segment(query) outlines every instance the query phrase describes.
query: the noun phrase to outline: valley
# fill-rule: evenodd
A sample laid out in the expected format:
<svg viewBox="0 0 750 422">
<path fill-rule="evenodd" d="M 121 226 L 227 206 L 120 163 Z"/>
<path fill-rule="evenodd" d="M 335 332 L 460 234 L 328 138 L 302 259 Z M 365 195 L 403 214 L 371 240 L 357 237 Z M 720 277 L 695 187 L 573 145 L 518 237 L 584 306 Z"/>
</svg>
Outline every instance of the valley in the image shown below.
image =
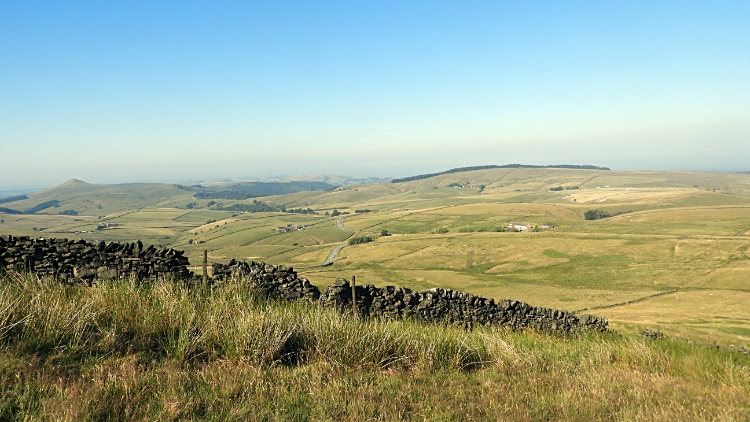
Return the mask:
<svg viewBox="0 0 750 422">
<path fill-rule="evenodd" d="M 589 169 L 526 168 L 498 168 L 446 174 L 407 182 L 351 185 L 242 199 L 200 198 L 187 186 L 158 184 L 94 185 L 75 180 L 0 206 L 19 212 L 51 200 L 58 204 L 31 214 L 0 213 L 0 233 L 23 236 L 133 242 L 184 249 L 196 271 L 204 250 L 208 250 L 209 261 L 223 263 L 230 258 L 291 265 L 321 289 L 340 277 L 378 286 L 397 285 L 417 289 L 444 287 L 496 298 L 514 298 L 534 305 L 574 311 L 630 301 L 663 292 L 677 291 L 628 305 L 599 309 L 592 313 L 609 318 L 611 329 L 630 334 L 652 327 L 672 336 L 689 338 L 702 342 L 750 346 L 750 239 L 750 175 L 734 173 L 643 171 L 622 172 Z M 391 234 L 367 243 L 343 246 L 332 265 L 320 267 L 332 251 L 360 234 L 355 231 Z M 262 203 L 274 209 L 310 210 L 314 213 L 235 211 Z M 554 228 L 526 232 L 506 231 L 510 222 L 526 223 L 532 228 L 547 224 Z M 586 221 L 584 214 L 591 210 L 604 211 L 614 216 Z M 305 229 L 280 233 L 276 228 L 290 224 L 310 226 Z"/>
</svg>

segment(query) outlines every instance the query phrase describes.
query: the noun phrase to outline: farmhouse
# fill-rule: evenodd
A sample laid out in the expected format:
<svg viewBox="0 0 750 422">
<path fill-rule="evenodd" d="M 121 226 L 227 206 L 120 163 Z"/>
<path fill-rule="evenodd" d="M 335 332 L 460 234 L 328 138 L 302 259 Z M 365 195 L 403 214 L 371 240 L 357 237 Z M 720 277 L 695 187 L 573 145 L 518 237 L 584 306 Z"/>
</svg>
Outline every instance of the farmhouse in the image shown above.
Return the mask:
<svg viewBox="0 0 750 422">
<path fill-rule="evenodd" d="M 526 223 L 522 223 L 510 222 L 508 226 L 508 227 L 517 231 L 525 232 L 530 230 L 532 228 L 531 224 Z"/>
<path fill-rule="evenodd" d="M 313 226 L 311 225 L 302 225 L 292 224 L 288 224 L 285 226 L 280 226 L 275 229 L 279 233 L 283 233 L 300 230 L 305 230 L 303 229 Z"/>
</svg>

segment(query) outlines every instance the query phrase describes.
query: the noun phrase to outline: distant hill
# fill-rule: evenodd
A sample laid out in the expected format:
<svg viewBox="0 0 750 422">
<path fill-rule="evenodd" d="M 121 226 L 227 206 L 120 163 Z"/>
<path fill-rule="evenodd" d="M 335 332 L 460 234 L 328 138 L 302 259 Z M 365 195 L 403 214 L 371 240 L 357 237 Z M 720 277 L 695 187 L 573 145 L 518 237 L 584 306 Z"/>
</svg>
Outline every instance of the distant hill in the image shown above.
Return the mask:
<svg viewBox="0 0 750 422">
<path fill-rule="evenodd" d="M 192 193 L 179 185 L 146 183 L 104 185 L 90 184 L 74 178 L 55 187 L 26 195 L 16 196 L 15 201 L 5 201 L 2 205 L 5 209 L 0 212 L 34 214 L 70 214 L 74 212 L 83 215 L 105 215 L 109 213 L 126 209 L 153 206 L 170 199 L 181 196 L 189 200 Z"/>
<path fill-rule="evenodd" d="M 442 172 L 429 174 L 420 175 L 397 179 L 393 179 L 390 183 L 399 183 L 429 178 L 447 174 L 472 171 L 489 169 L 512 168 L 549 168 L 572 169 L 606 170 L 610 170 L 609 168 L 590 165 L 549 165 L 545 166 L 514 164 L 509 164 L 505 165 L 491 165 L 456 168 Z"/>
<path fill-rule="evenodd" d="M 193 197 L 197 199 L 217 199 L 240 200 L 266 196 L 281 195 L 307 191 L 330 191 L 336 188 L 336 186 L 322 182 L 311 182 L 300 181 L 296 182 L 250 182 L 238 183 L 227 185 L 207 187 L 199 185 L 189 187 L 194 191 Z"/>
<path fill-rule="evenodd" d="M 318 182 L 322 182 L 337 186 L 344 186 L 381 183 L 388 183 L 394 178 L 390 177 L 357 177 L 333 175 L 303 175 L 299 176 L 294 176 L 276 179 L 272 181 L 285 182 L 307 181 L 311 182 L 315 181 Z"/>
</svg>

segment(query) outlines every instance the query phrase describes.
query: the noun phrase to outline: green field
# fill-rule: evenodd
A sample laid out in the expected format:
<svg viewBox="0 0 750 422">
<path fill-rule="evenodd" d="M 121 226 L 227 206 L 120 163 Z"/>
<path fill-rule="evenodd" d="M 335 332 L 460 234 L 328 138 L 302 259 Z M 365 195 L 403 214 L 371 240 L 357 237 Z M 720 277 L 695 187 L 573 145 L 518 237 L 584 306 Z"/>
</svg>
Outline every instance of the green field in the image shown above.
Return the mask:
<svg viewBox="0 0 750 422">
<path fill-rule="evenodd" d="M 642 171 L 636 172 L 526 168 L 483 170 L 450 174 L 410 182 L 347 186 L 328 192 L 319 190 L 256 199 L 270 204 L 290 208 L 313 208 L 319 215 L 280 213 L 243 213 L 224 211 L 204 200 L 193 200 L 190 193 L 172 185 L 141 184 L 106 186 L 73 181 L 2 206 L 22 211 L 54 198 L 61 204 L 31 215 L 1 214 L 0 233 L 6 234 L 128 242 L 136 240 L 185 249 L 192 263 L 197 265 L 207 249 L 210 262 L 223 262 L 230 258 L 262 260 L 274 264 L 288 263 L 298 268 L 320 264 L 334 247 L 346 241 L 354 233 L 338 229 L 334 218 L 323 215 L 336 209 L 350 214 L 340 215 L 347 229 L 394 233 L 370 243 L 344 247 L 333 266 L 299 270 L 316 285 L 327 286 L 337 278 L 355 275 L 362 283 L 403 285 L 414 289 L 446 287 L 497 298 L 515 298 L 536 305 L 572 310 L 616 304 L 670 290 L 679 292 L 628 305 L 591 311 L 609 319 L 613 328 L 626 334 L 657 326 L 666 334 L 712 343 L 750 345 L 750 313 L 744 305 L 750 298 L 750 175 L 733 173 Z M 551 230 L 529 233 L 499 231 L 511 222 L 555 225 Z M 584 212 L 594 209 L 623 214 L 599 220 L 584 220 Z M 304 231 L 279 234 L 274 228 L 288 224 L 313 224 Z M 56 215 L 67 208 L 79 212 L 78 216 Z M 223 206 L 253 201 L 221 201 Z M 117 223 L 116 227 L 96 229 L 104 223 Z M 366 209 L 374 211 L 358 215 L 353 211 Z M 447 187 L 455 182 L 467 187 Z M 198 205 L 186 210 L 191 201 Z"/>
</svg>

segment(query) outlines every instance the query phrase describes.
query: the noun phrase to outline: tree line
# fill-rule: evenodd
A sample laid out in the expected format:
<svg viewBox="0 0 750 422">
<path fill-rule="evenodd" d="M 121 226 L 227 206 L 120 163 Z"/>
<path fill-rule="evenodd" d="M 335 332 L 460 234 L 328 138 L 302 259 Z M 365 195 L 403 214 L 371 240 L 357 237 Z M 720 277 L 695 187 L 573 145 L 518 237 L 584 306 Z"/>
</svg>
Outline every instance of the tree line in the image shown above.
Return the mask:
<svg viewBox="0 0 750 422">
<path fill-rule="evenodd" d="M 449 170 L 437 173 L 426 174 L 397 179 L 393 179 L 390 183 L 398 183 L 424 179 L 438 176 L 446 174 L 488 169 L 511 168 L 553 168 L 576 169 L 603 170 L 611 170 L 607 167 L 602 167 L 590 165 L 569 165 L 565 164 L 559 165 L 545 165 L 547 166 L 535 165 L 508 164 L 506 165 L 492 165 L 476 166 L 456 168 Z"/>
<path fill-rule="evenodd" d="M 602 210 L 589 210 L 584 213 L 585 220 L 597 220 L 611 217 L 631 212 L 633 211 L 628 211 L 610 212 Z"/>
</svg>

